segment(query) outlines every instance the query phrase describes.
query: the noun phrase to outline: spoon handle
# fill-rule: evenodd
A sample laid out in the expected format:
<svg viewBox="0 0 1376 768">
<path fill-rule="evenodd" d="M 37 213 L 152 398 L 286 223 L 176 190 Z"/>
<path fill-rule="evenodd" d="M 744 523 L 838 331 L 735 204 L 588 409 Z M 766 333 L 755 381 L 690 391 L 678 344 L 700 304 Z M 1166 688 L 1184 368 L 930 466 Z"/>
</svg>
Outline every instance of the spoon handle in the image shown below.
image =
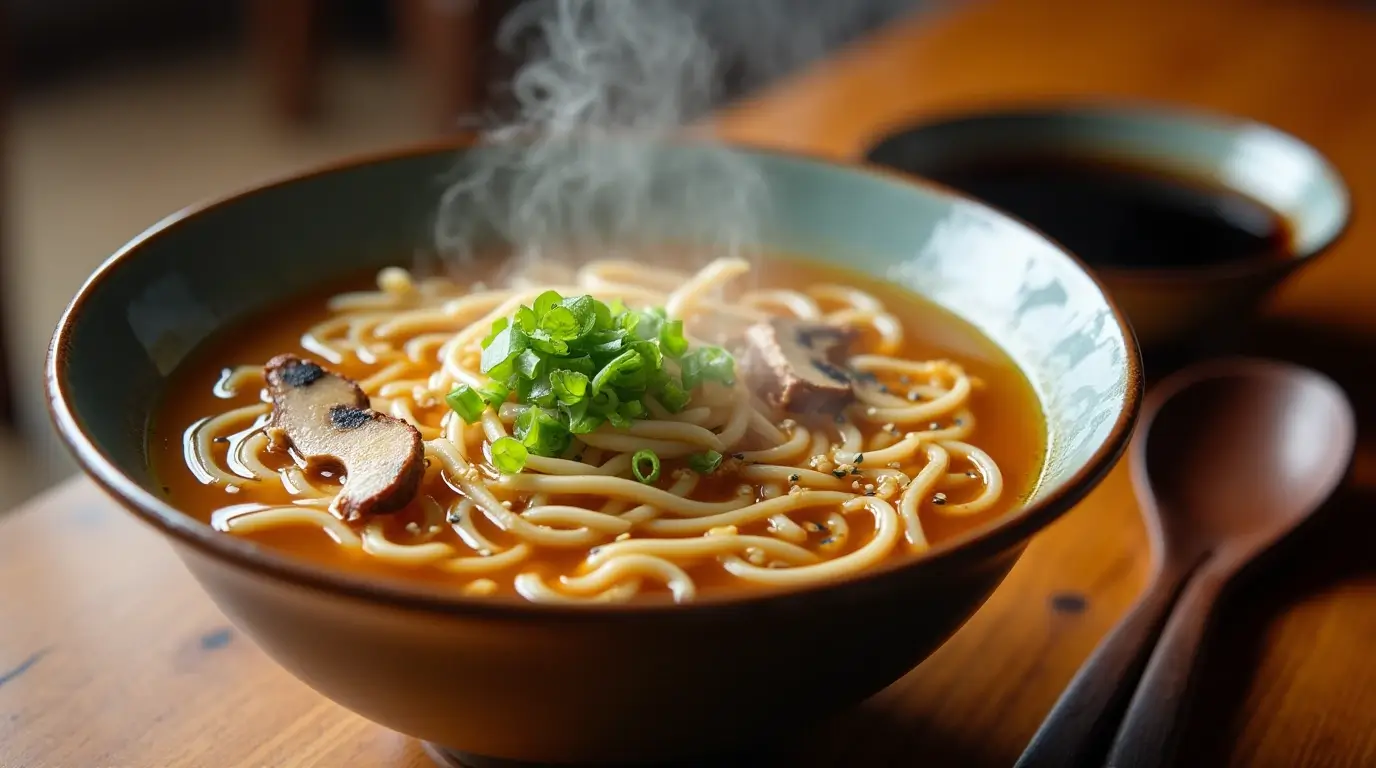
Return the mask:
<svg viewBox="0 0 1376 768">
<path fill-rule="evenodd" d="M 1016 764 L 1016 768 L 1042 768 L 1098 765 L 1107 750 L 1122 714 L 1146 664 L 1151 650 L 1181 592 L 1182 586 L 1202 561 L 1202 556 L 1185 565 L 1165 563 L 1132 610 L 1098 646 L 1064 691 Z"/>
<path fill-rule="evenodd" d="M 1173 765 L 1179 738 L 1190 701 L 1190 692 L 1209 621 L 1221 592 L 1236 570 L 1234 564 L 1227 557 L 1215 559 L 1200 569 L 1188 583 L 1153 652 L 1111 747 L 1106 764 L 1110 768 L 1156 768 Z"/>
</svg>

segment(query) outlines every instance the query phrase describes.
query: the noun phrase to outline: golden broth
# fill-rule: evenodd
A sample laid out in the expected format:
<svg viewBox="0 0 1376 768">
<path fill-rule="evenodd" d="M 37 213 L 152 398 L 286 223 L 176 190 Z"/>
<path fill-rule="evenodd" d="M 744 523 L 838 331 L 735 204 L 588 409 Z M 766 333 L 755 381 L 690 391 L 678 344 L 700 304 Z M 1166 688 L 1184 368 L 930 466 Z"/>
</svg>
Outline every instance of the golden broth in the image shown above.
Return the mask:
<svg viewBox="0 0 1376 768">
<path fill-rule="evenodd" d="M 767 259 L 760 269 L 762 287 L 799 289 L 817 283 L 847 284 L 876 296 L 904 327 L 904 343 L 897 356 L 912 360 L 952 359 L 978 382 L 968 401 L 977 425 L 968 439 L 995 460 L 1004 478 L 1004 492 L 996 504 L 985 512 L 964 516 L 943 514 L 938 502 L 923 502 L 919 514 L 928 542 L 938 543 L 1017 508 L 1033 489 L 1043 464 L 1046 442 L 1043 413 L 1031 386 L 1005 353 L 968 324 L 935 305 L 901 289 L 830 266 L 791 259 Z M 150 457 L 170 503 L 207 523 L 217 510 L 240 503 L 291 504 L 294 498 L 280 484 L 246 480 L 234 488 L 202 482 L 189 467 L 184 452 L 184 436 L 200 419 L 263 400 L 254 386 L 232 398 L 216 395 L 216 384 L 229 367 L 261 364 L 275 355 L 288 352 L 319 359 L 302 345 L 303 332 L 329 316 L 325 301 L 337 291 L 322 292 L 285 303 L 210 340 L 175 372 L 150 430 Z M 259 543 L 323 565 L 370 576 L 399 579 L 461 589 L 474 580 L 430 565 L 401 565 L 339 546 L 325 530 L 305 526 L 242 534 Z M 526 561 L 484 577 L 496 583 L 496 594 L 513 594 L 512 581 L 517 572 L 535 572 L 548 579 L 578 572 L 588 548 L 554 549 L 541 547 Z M 770 589 L 733 578 L 709 558 L 684 565 L 701 594 Z M 708 502 L 730 497 L 742 483 L 725 470 L 703 481 L 691 496 Z M 405 542 L 424 515 L 416 502 L 387 518 L 385 529 L 390 540 Z M 872 535 L 875 523 L 867 514 L 849 516 L 850 530 L 839 551 L 853 549 Z M 351 358 L 326 367 L 360 382 L 384 366 Z M 446 509 L 456 494 L 432 466 L 427 472 L 425 489 Z M 511 536 L 475 514 L 473 523 L 492 543 L 505 547 L 515 543 Z M 822 524 L 833 510 L 823 507 L 790 514 L 796 522 Z M 443 524 L 432 540 L 458 544 L 460 534 Z M 768 535 L 767 520 L 741 527 L 740 533 Z M 572 496 L 556 501 L 596 507 L 602 500 Z M 665 460 L 661 488 L 673 469 L 684 462 Z M 218 440 L 213 447 L 217 460 L 224 462 L 227 446 Z M 899 544 L 888 558 L 912 557 L 908 548 Z M 799 421 L 815 429 L 826 429 L 826 422 L 799 417 Z M 666 594 L 663 585 L 652 584 L 642 595 Z M 901 394 L 903 381 L 882 381 Z M 423 378 L 430 372 L 419 367 L 409 377 Z M 434 417 L 447 409 L 441 401 L 432 408 Z M 291 465 L 284 454 L 272 470 Z M 865 430 L 867 445 L 874 427 Z"/>
</svg>

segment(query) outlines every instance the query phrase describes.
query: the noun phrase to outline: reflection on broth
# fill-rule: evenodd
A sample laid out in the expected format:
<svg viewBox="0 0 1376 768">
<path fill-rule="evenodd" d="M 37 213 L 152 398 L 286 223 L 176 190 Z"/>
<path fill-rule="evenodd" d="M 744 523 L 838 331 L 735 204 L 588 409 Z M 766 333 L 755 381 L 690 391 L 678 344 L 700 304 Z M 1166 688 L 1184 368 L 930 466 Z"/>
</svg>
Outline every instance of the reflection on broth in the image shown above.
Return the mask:
<svg viewBox="0 0 1376 768">
<path fill-rule="evenodd" d="M 674 274 L 624 262 L 592 262 L 563 284 L 496 290 L 414 278 L 400 269 L 383 270 L 372 289 L 297 300 L 218 337 L 176 373 L 152 432 L 151 454 L 170 501 L 221 530 L 346 571 L 442 586 L 471 595 L 517 595 L 536 602 L 687 600 L 706 594 L 795 587 L 835 580 L 914 553 L 1016 508 L 1034 487 L 1045 451 L 1044 419 L 1032 389 L 1006 355 L 962 321 L 907 292 L 836 269 L 788 259 L 766 259 L 755 276 L 744 261 L 719 260 L 695 274 Z"/>
</svg>

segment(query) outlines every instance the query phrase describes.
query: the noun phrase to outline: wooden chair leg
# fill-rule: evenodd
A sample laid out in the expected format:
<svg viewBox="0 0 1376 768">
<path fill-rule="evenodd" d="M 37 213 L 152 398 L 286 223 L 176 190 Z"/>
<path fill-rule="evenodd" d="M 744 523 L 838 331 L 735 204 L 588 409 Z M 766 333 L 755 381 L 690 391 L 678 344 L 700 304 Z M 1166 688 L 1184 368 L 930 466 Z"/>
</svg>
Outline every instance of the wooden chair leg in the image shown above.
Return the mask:
<svg viewBox="0 0 1376 768">
<path fill-rule="evenodd" d="M 312 117 L 318 109 L 319 52 L 318 17 L 320 9 L 317 0 L 251 0 L 248 12 L 249 32 L 254 50 L 267 81 L 271 106 L 278 115 L 290 121 L 299 122 Z"/>
<path fill-rule="evenodd" d="M 403 47 L 413 69 L 425 84 L 428 111 L 440 131 L 451 132 L 460 129 L 460 119 L 478 107 L 485 78 L 484 65 L 490 41 L 488 8 L 494 3 L 477 0 L 396 0 L 395 6 Z"/>
</svg>

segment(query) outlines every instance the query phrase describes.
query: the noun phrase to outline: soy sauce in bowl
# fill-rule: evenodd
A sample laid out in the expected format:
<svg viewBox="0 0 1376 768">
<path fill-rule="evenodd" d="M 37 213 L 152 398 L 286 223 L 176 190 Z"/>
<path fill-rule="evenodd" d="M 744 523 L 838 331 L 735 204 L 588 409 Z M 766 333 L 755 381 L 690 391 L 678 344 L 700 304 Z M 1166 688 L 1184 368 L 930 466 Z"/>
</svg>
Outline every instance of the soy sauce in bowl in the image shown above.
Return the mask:
<svg viewBox="0 0 1376 768">
<path fill-rule="evenodd" d="M 1283 259 L 1291 257 L 1291 229 L 1284 217 L 1270 208 L 1238 192 L 1206 180 L 1135 166 L 1127 162 L 1069 155 L 1030 155 L 940 164 L 920 169 L 920 175 L 961 191 L 1019 217 L 1051 236 L 1095 268 L 1115 270 L 1180 270 L 1266 258 Z"/>
</svg>

